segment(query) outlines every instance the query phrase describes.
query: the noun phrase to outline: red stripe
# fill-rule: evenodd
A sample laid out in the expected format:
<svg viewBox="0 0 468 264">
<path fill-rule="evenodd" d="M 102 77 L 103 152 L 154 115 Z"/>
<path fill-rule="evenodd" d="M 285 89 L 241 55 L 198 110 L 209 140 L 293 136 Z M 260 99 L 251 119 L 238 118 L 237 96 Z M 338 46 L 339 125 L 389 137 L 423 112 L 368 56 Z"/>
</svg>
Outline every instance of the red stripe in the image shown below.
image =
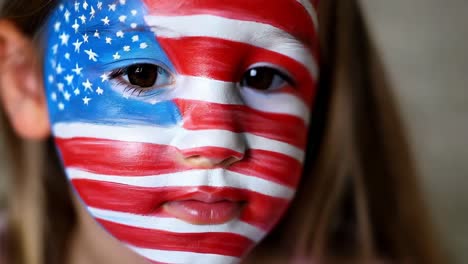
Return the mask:
<svg viewBox="0 0 468 264">
<path fill-rule="evenodd" d="M 236 257 L 240 257 L 251 248 L 255 244 L 250 240 L 237 234 L 225 233 L 176 233 L 132 227 L 114 223 L 98 219 L 98 222 L 102 224 L 112 235 L 121 241 L 125 242 L 134 246 L 150 249 L 160 250 L 179 251 L 201 253 L 215 254 Z"/>
<path fill-rule="evenodd" d="M 152 0 L 145 0 L 146 4 L 150 9 L 150 15 L 177 16 L 205 14 L 218 16 L 233 19 L 258 22 L 271 25 L 286 31 L 310 46 L 314 46 L 316 49 L 317 36 L 314 23 L 307 11 L 300 4 L 295 1 L 274 1 L 268 0 L 258 1 L 246 0 L 224 1 L 221 3 L 217 0 L 178 1 Z"/>
<path fill-rule="evenodd" d="M 128 175 L 142 176 L 173 173 L 190 169 L 175 160 L 178 155 L 176 148 L 169 146 L 144 143 L 85 138 L 62 139 L 56 138 L 56 143 L 60 149 L 63 161 L 66 167 L 72 167 L 84 169 L 91 172 L 102 174 L 123 176 Z"/>
<path fill-rule="evenodd" d="M 238 133 L 247 132 L 259 136 L 287 143 L 295 146 L 301 149 L 305 148 L 307 137 L 307 128 L 302 118 L 290 115 L 262 112 L 243 105 L 230 105 L 213 103 L 209 103 L 192 100 L 174 99 L 183 117 L 184 121 L 184 128 L 191 130 L 216 129 L 226 130 Z"/>
<path fill-rule="evenodd" d="M 184 166 L 177 161 L 177 154 L 175 148 L 163 145 L 149 144 L 96 139 L 74 138 L 75 139 L 56 139 L 56 142 L 61 152 L 64 163 L 66 167 L 78 168 L 94 173 L 107 175 L 132 176 L 142 176 L 166 174 L 189 170 L 190 167 Z M 274 152 L 259 150 L 248 150 L 243 159 L 228 167 L 227 170 L 240 173 L 293 187 L 297 184 L 302 170 L 302 166 L 299 161 L 285 155 Z M 191 150 L 192 153 L 196 151 L 202 156 L 204 152 L 202 148 Z M 209 153 L 210 149 L 208 146 L 204 151 Z"/>
<path fill-rule="evenodd" d="M 279 66 L 289 71 L 295 81 L 296 85 L 295 95 L 301 98 L 307 105 L 311 105 L 315 92 L 315 82 L 312 75 L 304 65 L 293 59 L 284 55 L 271 51 L 244 43 L 215 38 L 205 37 L 186 37 L 177 39 L 158 37 L 159 42 L 171 59 L 179 74 L 191 76 L 205 77 L 223 81 L 236 83 L 240 81 L 245 72 L 252 65 L 256 63 L 268 63 Z"/>
<path fill-rule="evenodd" d="M 187 193 L 194 192 L 193 188 L 189 187 L 167 188 L 148 188 L 128 186 L 120 184 L 79 179 L 71 181 L 74 187 L 87 206 L 108 210 L 137 214 L 144 215 L 152 215 L 160 217 L 168 217 L 159 206 L 166 201 L 184 199 L 184 194 L 187 198 Z M 264 230 L 268 230 L 272 227 L 271 218 L 279 219 L 283 212 L 287 207 L 288 201 L 283 199 L 272 197 L 249 191 L 242 191 L 232 188 L 197 187 L 197 192 L 208 192 L 213 193 L 222 191 L 227 196 L 245 196 L 240 200 L 248 201 L 242 212 L 240 219 L 245 222 L 258 227 Z"/>
</svg>

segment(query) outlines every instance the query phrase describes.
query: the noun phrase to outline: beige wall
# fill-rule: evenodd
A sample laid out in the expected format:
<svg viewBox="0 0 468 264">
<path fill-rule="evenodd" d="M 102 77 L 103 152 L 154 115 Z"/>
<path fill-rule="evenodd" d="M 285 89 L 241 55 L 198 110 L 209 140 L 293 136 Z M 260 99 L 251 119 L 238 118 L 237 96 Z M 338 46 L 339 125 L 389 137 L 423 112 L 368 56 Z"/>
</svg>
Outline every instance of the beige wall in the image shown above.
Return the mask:
<svg viewBox="0 0 468 264">
<path fill-rule="evenodd" d="M 423 173 L 423 178 L 435 215 L 447 242 L 447 247 L 455 258 L 454 263 L 465 263 L 468 258 L 468 191 L 464 190 L 468 187 L 468 140 L 464 137 L 468 136 L 468 91 L 467 86 L 468 76 L 468 24 L 466 20 L 468 5 L 467 0 L 362 0 L 366 9 L 373 32 L 384 55 L 392 80 L 397 87 L 396 91 L 399 96 L 409 126 L 421 169 Z M 0 191 L 4 187 L 5 171 L 0 170 Z M 0 168 L 3 169 L 5 165 L 3 161 L 6 153 L 0 153 Z"/>
<path fill-rule="evenodd" d="M 449 251 L 454 257 L 454 263 L 466 263 L 468 259 L 468 191 L 468 115 L 468 25 L 466 17 L 468 13 L 468 0 L 392 0 L 362 0 L 366 8 L 373 32 L 384 55 L 393 82 L 403 107 L 417 154 L 424 181 L 434 213 L 440 226 Z"/>
</svg>

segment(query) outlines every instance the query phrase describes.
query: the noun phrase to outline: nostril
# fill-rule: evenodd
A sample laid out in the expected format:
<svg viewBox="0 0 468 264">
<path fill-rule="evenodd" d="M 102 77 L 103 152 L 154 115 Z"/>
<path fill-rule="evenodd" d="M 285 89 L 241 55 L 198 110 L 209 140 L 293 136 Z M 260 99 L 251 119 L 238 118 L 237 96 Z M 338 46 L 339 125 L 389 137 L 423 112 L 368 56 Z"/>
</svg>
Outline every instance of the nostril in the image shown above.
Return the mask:
<svg viewBox="0 0 468 264">
<path fill-rule="evenodd" d="M 243 159 L 244 154 L 228 149 L 212 147 L 206 147 L 204 148 L 200 148 L 185 150 L 180 150 L 183 157 L 185 163 L 190 166 L 200 168 L 224 167 L 228 167 L 237 162 Z"/>
</svg>

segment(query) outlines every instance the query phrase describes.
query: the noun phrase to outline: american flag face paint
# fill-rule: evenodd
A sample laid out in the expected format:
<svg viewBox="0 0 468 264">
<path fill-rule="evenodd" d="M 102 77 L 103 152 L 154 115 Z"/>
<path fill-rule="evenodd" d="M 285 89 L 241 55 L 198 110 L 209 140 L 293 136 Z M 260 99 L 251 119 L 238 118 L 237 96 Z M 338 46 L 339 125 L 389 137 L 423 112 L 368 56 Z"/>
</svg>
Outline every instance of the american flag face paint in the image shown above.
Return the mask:
<svg viewBox="0 0 468 264">
<path fill-rule="evenodd" d="M 64 0 L 54 11 L 48 22 L 45 61 L 45 82 L 54 137 L 70 183 L 94 219 L 113 236 L 142 256 L 155 263 L 237 263 L 272 229 L 289 205 L 300 179 L 306 146 L 306 137 L 317 77 L 317 22 L 314 4 L 306 0 L 242 0 L 230 1 L 208 0 L 146 0 L 142 1 L 108 0 Z M 208 165 L 188 161 L 193 159 L 208 161 Z"/>
</svg>

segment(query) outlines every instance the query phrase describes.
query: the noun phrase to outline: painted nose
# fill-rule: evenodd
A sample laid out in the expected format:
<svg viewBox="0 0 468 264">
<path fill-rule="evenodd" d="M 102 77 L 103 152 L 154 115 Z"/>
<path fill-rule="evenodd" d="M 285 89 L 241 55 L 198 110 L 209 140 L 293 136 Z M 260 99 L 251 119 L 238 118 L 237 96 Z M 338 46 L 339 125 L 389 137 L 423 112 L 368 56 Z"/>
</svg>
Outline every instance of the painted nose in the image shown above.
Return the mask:
<svg viewBox="0 0 468 264">
<path fill-rule="evenodd" d="M 187 150 L 189 151 L 182 150 L 183 160 L 186 165 L 196 168 L 212 168 L 219 167 L 226 168 L 239 161 L 243 159 L 243 154 L 229 150 L 224 149 L 220 148 L 210 148 L 202 151 L 198 150 Z"/>
<path fill-rule="evenodd" d="M 222 129 L 198 130 L 193 130 L 183 129 L 177 136 L 174 142 L 178 149 L 181 155 L 182 161 L 185 165 L 196 168 L 209 168 L 222 167 L 226 168 L 243 159 L 246 151 L 245 137 L 243 133 L 237 133 Z"/>
<path fill-rule="evenodd" d="M 221 167 L 227 167 L 243 159 L 247 148 L 246 137 L 242 120 L 239 115 L 239 108 L 244 107 L 237 88 L 229 85 L 221 87 L 213 86 L 208 83 L 204 85 L 200 85 L 195 83 L 191 83 L 186 86 L 191 87 L 195 90 L 204 90 L 195 95 L 196 98 L 191 98 L 187 101 L 187 97 L 175 101 L 182 115 L 183 122 L 181 131 L 176 137 L 176 143 L 185 163 L 191 166 L 204 168 Z M 203 89 L 195 89 L 195 88 L 203 87 Z"/>
</svg>

